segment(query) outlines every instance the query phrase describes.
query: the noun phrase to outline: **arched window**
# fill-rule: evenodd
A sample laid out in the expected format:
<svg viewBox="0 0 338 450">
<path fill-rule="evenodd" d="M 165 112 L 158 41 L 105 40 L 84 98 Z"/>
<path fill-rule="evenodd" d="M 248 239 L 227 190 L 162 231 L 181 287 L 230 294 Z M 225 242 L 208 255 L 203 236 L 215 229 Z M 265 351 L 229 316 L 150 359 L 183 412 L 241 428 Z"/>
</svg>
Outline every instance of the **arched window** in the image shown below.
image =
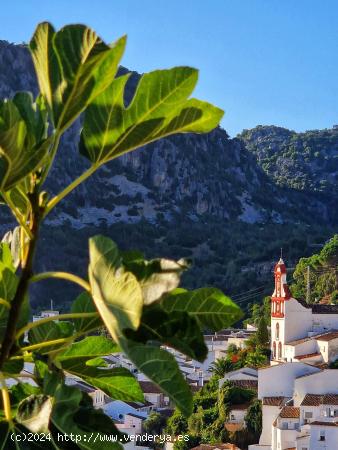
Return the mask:
<svg viewBox="0 0 338 450">
<path fill-rule="evenodd" d="M 280 311 L 280 303 L 278 300 L 276 303 L 276 312 L 279 313 Z"/>
<path fill-rule="evenodd" d="M 273 342 L 273 356 L 272 354 L 274 360 L 276 357 L 276 342 Z"/>
<path fill-rule="evenodd" d="M 279 339 L 279 324 L 277 321 L 275 329 L 275 333 L 276 339 Z"/>
<path fill-rule="evenodd" d="M 282 357 L 282 346 L 281 342 L 279 342 L 278 347 L 278 359 L 281 359 Z"/>
</svg>

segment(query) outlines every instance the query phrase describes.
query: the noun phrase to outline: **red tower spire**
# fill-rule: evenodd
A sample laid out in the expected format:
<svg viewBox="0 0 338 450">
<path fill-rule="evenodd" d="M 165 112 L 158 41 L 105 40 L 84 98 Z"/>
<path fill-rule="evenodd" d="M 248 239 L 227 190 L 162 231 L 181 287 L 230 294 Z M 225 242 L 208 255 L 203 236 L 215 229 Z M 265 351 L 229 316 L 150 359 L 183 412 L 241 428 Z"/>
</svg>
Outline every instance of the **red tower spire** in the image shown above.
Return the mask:
<svg viewBox="0 0 338 450">
<path fill-rule="evenodd" d="M 284 317 L 284 301 L 291 299 L 291 295 L 286 279 L 286 275 L 287 271 L 286 266 L 282 258 L 280 258 L 274 269 L 275 284 L 275 288 L 271 300 L 271 313 L 272 317 Z"/>
</svg>

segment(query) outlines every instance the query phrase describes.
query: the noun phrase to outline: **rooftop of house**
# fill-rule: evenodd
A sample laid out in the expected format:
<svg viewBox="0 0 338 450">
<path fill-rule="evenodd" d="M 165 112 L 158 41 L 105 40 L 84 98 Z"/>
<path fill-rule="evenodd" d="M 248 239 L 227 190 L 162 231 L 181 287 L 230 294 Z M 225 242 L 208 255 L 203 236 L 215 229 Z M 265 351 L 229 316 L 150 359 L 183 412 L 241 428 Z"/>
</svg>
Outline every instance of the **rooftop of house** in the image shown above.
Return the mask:
<svg viewBox="0 0 338 450">
<path fill-rule="evenodd" d="M 300 417 L 300 409 L 299 407 L 289 406 L 284 406 L 281 411 L 279 415 L 280 418 L 294 418 L 296 419 Z"/>
<path fill-rule="evenodd" d="M 248 402 L 246 403 L 234 405 L 233 404 L 230 408 L 231 411 L 238 410 L 247 410 L 249 408 L 250 404 L 250 402 Z"/>
<path fill-rule="evenodd" d="M 143 393 L 154 394 L 161 394 L 162 392 L 158 386 L 152 382 L 150 381 L 139 381 L 140 386 Z"/>
<path fill-rule="evenodd" d="M 326 333 L 319 336 L 316 336 L 315 340 L 325 341 L 327 342 L 338 338 L 338 330 L 337 330 Z"/>
<path fill-rule="evenodd" d="M 146 400 L 142 401 L 144 402 L 138 402 L 126 401 L 124 402 L 135 409 L 140 409 L 146 407 L 154 406 L 153 403 L 150 402 Z"/>
<path fill-rule="evenodd" d="M 300 355 L 295 356 L 295 358 L 299 360 L 306 359 L 319 356 L 320 358 L 321 354 L 322 353 L 315 352 L 313 353 L 311 353 Z"/>
<path fill-rule="evenodd" d="M 309 304 L 305 301 L 304 300 L 296 299 L 298 303 L 299 303 L 304 307 L 308 309 L 312 309 L 312 313 L 315 314 L 338 314 L 338 305 L 324 304 L 317 304 L 319 303 L 313 304 Z"/>
<path fill-rule="evenodd" d="M 285 345 L 295 346 L 303 343 L 308 341 L 315 340 L 327 341 L 338 338 L 338 330 L 328 330 L 328 331 L 324 333 L 322 332 L 317 334 L 288 342 Z"/>
<path fill-rule="evenodd" d="M 128 412 L 128 413 L 125 414 L 125 416 L 129 416 L 143 420 L 144 420 L 147 418 L 145 417 L 140 414 Z"/>
<path fill-rule="evenodd" d="M 291 341 L 285 343 L 285 345 L 295 346 L 303 343 L 314 339 L 316 337 L 314 336 L 310 337 L 307 337 Z"/>
<path fill-rule="evenodd" d="M 304 398 L 301 403 L 301 406 L 311 406 L 330 405 L 338 405 L 338 394 L 327 394 L 323 395 L 313 394 L 306 394 Z"/>
<path fill-rule="evenodd" d="M 289 398 L 282 396 L 271 396 L 269 397 L 263 397 L 263 401 L 262 404 L 268 406 L 280 406 L 284 405 L 287 400 L 289 400 Z"/>
<path fill-rule="evenodd" d="M 316 425 L 320 426 L 324 426 L 337 427 L 338 426 L 338 422 L 331 422 L 317 421 L 313 421 L 315 422 L 311 422 L 311 426 Z"/>
<path fill-rule="evenodd" d="M 208 444 L 200 444 L 200 445 L 193 448 L 190 450 L 218 450 L 216 449 L 223 450 L 240 450 L 235 444 L 225 443 L 219 443 L 221 444 L 216 444 L 212 445 Z"/>
<path fill-rule="evenodd" d="M 258 390 L 258 380 L 229 380 L 233 386 L 240 387 L 240 388 L 249 389 Z"/>
</svg>

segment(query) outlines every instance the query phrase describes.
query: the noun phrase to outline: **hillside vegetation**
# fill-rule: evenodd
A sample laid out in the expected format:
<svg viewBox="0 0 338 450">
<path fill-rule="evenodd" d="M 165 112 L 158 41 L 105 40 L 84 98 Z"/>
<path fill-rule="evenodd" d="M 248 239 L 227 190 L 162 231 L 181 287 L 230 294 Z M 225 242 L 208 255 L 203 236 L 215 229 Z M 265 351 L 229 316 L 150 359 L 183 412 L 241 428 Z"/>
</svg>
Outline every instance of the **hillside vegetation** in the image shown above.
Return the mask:
<svg viewBox="0 0 338 450">
<path fill-rule="evenodd" d="M 337 198 L 338 172 L 338 125 L 331 129 L 315 130 L 299 133 L 276 126 L 259 126 L 250 130 L 244 130 L 239 136 L 240 140 L 244 142 L 248 150 L 252 152 L 265 173 L 279 185 L 305 191 L 324 193 Z"/>
<path fill-rule="evenodd" d="M 308 299 L 310 303 L 317 301 L 323 301 L 336 304 L 338 303 L 338 234 L 335 234 L 323 247 L 320 251 L 307 258 L 301 258 L 296 267 L 293 276 L 295 281 L 291 287 L 292 293 L 296 298 L 307 299 L 307 285 L 309 276 L 310 289 L 309 290 L 310 295 Z"/>
</svg>

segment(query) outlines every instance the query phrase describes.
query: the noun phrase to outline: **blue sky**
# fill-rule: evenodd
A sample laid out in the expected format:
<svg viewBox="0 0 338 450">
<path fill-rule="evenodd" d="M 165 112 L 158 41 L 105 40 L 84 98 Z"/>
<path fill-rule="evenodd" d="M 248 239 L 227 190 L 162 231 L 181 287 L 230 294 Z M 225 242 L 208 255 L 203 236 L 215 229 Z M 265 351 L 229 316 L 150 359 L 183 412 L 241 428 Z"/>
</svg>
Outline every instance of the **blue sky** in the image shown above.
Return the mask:
<svg viewBox="0 0 338 450">
<path fill-rule="evenodd" d="M 200 68 L 200 77 L 196 95 L 223 108 L 226 112 L 222 125 L 233 136 L 245 128 L 251 128 L 259 124 L 274 124 L 300 131 L 309 129 L 330 127 L 338 121 L 338 2 L 333 0 L 133 0 L 8 0 L 1 3 L 0 17 L 1 21 L 0 38 L 15 42 L 29 41 L 37 22 L 48 19 L 57 27 L 70 23 L 81 22 L 90 25 L 109 43 L 124 33 L 128 34 L 128 43 L 123 65 L 140 72 L 183 64 Z"/>
</svg>

